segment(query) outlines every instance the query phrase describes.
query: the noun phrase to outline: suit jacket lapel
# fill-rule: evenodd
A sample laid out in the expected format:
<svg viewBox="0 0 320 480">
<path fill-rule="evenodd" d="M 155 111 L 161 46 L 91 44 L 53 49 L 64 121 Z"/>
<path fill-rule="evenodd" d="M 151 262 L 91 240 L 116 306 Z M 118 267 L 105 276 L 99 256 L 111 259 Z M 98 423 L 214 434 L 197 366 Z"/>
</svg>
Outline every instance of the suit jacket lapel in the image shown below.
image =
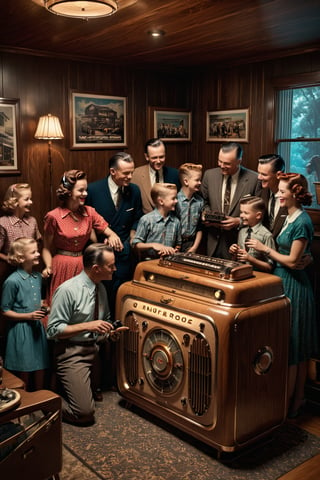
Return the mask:
<svg viewBox="0 0 320 480">
<path fill-rule="evenodd" d="M 220 175 L 220 180 L 215 187 L 216 194 L 216 201 L 215 203 L 220 206 L 219 209 L 219 211 L 223 212 L 223 208 L 222 193 L 222 187 L 224 179 L 224 175 Z"/>
<path fill-rule="evenodd" d="M 239 203 L 240 200 L 244 195 L 245 188 L 248 180 L 244 175 L 244 172 L 240 165 L 240 170 L 237 184 L 231 203 L 229 211 L 229 215 L 231 215 L 231 213 L 234 209 Z"/>
<path fill-rule="evenodd" d="M 142 183 L 145 197 L 151 206 L 153 206 L 153 204 L 150 192 L 152 187 L 151 184 L 149 172 L 149 165 L 146 165 L 144 170 L 142 173 Z"/>
<path fill-rule="evenodd" d="M 107 181 L 106 190 L 106 201 L 109 206 L 110 206 L 110 211 L 107 213 L 111 215 L 109 223 L 114 223 L 114 221 L 117 217 L 118 211 L 117 211 L 112 198 L 108 182 Z M 119 210 L 121 210 L 120 208 Z"/>
<path fill-rule="evenodd" d="M 275 219 L 272 231 L 273 237 L 276 238 L 279 234 L 281 230 L 285 220 L 288 214 L 286 207 L 280 207 Z"/>
</svg>

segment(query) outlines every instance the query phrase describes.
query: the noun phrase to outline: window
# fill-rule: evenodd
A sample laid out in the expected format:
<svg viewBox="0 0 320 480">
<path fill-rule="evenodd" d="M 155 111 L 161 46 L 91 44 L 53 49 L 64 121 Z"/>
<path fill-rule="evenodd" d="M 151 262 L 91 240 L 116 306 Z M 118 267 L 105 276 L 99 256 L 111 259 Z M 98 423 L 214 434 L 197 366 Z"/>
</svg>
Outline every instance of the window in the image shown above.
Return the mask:
<svg viewBox="0 0 320 480">
<path fill-rule="evenodd" d="M 312 208 L 316 208 L 320 209 L 316 199 L 314 181 L 320 181 L 320 85 L 316 86 L 309 86 L 298 88 L 283 89 L 277 92 L 277 116 L 275 138 L 278 148 L 278 152 L 284 159 L 286 163 L 286 170 L 292 172 L 297 172 L 305 175 L 309 183 L 309 188 L 313 196 Z"/>
</svg>

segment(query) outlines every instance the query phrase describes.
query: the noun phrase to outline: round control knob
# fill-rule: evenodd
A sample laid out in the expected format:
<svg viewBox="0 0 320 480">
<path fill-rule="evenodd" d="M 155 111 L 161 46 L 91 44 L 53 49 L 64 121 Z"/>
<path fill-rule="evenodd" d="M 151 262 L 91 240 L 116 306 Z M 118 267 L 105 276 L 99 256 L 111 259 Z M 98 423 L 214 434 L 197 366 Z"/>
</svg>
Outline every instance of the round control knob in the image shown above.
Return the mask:
<svg viewBox="0 0 320 480">
<path fill-rule="evenodd" d="M 217 289 L 216 291 L 215 289 L 214 295 L 215 299 L 220 301 L 221 299 L 222 301 L 223 295 L 223 291 L 219 289 Z"/>
<path fill-rule="evenodd" d="M 270 369 L 273 363 L 273 352 L 271 348 L 267 346 L 266 346 L 259 349 L 255 357 L 253 362 L 255 373 L 259 375 L 263 375 L 267 373 Z"/>
</svg>

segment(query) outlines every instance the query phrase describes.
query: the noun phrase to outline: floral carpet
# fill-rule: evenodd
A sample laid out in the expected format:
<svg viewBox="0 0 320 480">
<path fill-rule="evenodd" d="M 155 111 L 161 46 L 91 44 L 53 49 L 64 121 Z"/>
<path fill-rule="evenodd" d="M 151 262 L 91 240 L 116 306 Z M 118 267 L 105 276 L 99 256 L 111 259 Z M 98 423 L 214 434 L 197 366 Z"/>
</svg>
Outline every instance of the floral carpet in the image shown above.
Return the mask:
<svg viewBox="0 0 320 480">
<path fill-rule="evenodd" d="M 63 424 L 64 461 L 63 468 L 60 476 L 61 480 L 111 480 L 115 479 L 134 480 L 275 480 L 286 473 L 320 452 L 320 438 L 306 432 L 294 424 L 286 423 L 278 429 L 268 441 L 262 444 L 252 446 L 246 450 L 219 459 L 215 450 L 165 423 L 136 407 L 126 408 L 126 402 L 114 391 L 104 392 L 104 401 L 97 404 L 95 425 L 88 427 L 79 427 Z"/>
</svg>

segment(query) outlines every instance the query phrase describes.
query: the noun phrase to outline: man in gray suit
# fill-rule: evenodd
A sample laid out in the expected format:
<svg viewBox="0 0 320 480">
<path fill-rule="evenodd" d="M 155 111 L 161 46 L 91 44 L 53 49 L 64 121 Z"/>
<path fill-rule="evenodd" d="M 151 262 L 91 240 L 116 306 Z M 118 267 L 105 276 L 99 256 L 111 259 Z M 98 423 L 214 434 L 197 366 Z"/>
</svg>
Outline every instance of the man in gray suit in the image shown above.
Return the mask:
<svg viewBox="0 0 320 480">
<path fill-rule="evenodd" d="M 207 255 L 220 258 L 230 259 L 229 249 L 230 245 L 237 242 L 237 236 L 240 223 L 240 199 L 245 196 L 250 195 L 259 195 L 261 188 L 257 173 L 246 168 L 241 165 L 242 157 L 242 148 L 240 144 L 233 142 L 222 144 L 219 152 L 218 161 L 218 167 L 207 170 L 204 175 L 201 188 L 202 195 L 205 201 L 204 210 L 209 211 L 224 212 L 226 216 L 224 221 L 218 222 L 213 222 L 205 221 L 204 224 L 207 228 Z M 228 200 L 226 203 L 226 192 L 228 189 L 229 184 L 230 188 L 228 195 Z"/>
</svg>

